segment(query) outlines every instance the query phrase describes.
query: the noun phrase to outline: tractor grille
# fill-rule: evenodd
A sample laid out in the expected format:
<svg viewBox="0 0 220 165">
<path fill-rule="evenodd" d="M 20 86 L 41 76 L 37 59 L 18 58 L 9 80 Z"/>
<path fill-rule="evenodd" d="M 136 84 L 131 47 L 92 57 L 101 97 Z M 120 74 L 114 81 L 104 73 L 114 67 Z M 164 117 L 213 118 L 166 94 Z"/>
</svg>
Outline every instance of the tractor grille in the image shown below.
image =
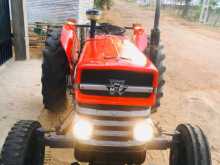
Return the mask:
<svg viewBox="0 0 220 165">
<path fill-rule="evenodd" d="M 133 138 L 133 128 L 134 126 L 138 121 L 147 120 L 150 114 L 150 109 L 145 107 L 146 108 L 130 107 L 127 108 L 123 107 L 112 107 L 111 109 L 109 106 L 107 111 L 107 106 L 100 106 L 95 109 L 94 107 L 77 105 L 76 109 L 79 116 L 86 117 L 94 126 L 94 131 L 92 139 L 81 142 L 87 145 L 101 146 L 112 147 L 133 147 L 143 145 L 143 143 L 135 141 Z"/>
<path fill-rule="evenodd" d="M 144 73 L 127 71 L 111 70 L 83 70 L 81 76 L 80 91 L 85 94 L 92 95 L 108 96 L 119 97 L 148 97 L 153 91 L 153 74 L 149 73 L 149 74 Z"/>
</svg>

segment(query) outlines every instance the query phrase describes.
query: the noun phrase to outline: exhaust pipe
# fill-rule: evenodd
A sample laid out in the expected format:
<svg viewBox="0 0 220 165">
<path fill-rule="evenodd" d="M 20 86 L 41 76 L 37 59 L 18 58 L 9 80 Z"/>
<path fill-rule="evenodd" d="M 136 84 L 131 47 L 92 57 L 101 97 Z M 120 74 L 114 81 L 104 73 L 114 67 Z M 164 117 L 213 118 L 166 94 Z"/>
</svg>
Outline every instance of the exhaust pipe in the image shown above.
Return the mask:
<svg viewBox="0 0 220 165">
<path fill-rule="evenodd" d="M 160 19 L 160 0 L 156 0 L 156 6 L 155 13 L 154 26 L 152 30 L 151 29 L 150 44 L 150 60 L 153 61 L 154 61 L 154 57 L 156 56 L 154 56 L 159 45 L 160 39 L 159 21 Z"/>
</svg>

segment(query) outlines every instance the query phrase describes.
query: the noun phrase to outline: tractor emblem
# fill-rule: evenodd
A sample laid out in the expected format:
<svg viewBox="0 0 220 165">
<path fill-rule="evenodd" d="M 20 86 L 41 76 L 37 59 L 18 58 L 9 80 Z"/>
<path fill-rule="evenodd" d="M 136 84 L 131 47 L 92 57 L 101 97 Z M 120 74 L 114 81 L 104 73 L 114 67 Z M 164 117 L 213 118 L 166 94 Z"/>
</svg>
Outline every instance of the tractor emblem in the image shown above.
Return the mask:
<svg viewBox="0 0 220 165">
<path fill-rule="evenodd" d="M 125 85 L 125 80 L 120 80 L 110 79 L 110 81 L 109 79 L 110 83 L 111 84 L 107 85 L 107 89 L 108 89 L 110 95 L 114 96 L 118 95 L 121 96 L 125 91 L 125 90 L 129 87 Z"/>
</svg>

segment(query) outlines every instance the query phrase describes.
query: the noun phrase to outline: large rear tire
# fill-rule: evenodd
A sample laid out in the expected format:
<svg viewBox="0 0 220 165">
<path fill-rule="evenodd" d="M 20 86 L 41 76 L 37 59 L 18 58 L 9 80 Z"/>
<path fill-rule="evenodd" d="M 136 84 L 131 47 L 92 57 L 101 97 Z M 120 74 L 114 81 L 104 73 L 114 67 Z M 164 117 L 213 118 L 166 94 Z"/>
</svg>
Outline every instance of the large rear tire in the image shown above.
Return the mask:
<svg viewBox="0 0 220 165">
<path fill-rule="evenodd" d="M 68 66 L 66 55 L 64 49 L 63 49 L 59 40 L 60 38 L 60 33 L 59 31 L 55 31 L 51 33 L 50 33 L 46 41 L 45 46 L 46 44 L 44 51 L 43 49 L 43 54 L 42 75 L 42 89 L 43 101 L 45 108 L 46 108 L 51 111 L 60 111 L 65 103 L 66 97 L 66 89 L 67 83 L 66 79 L 67 75 L 67 64 Z"/>
<path fill-rule="evenodd" d="M 158 70 L 159 74 L 158 85 L 156 98 L 156 102 L 154 106 L 152 108 L 152 112 L 156 112 L 157 110 L 160 106 L 161 102 L 161 98 L 162 98 L 164 94 L 163 92 L 163 88 L 165 84 L 164 74 L 166 70 L 166 68 L 164 64 L 165 56 L 164 52 L 163 51 L 163 45 L 159 45 L 158 50 L 157 50 L 155 55 L 152 60 L 152 61 Z"/>
<path fill-rule="evenodd" d="M 44 139 L 43 135 L 38 133 L 37 132 L 36 130 L 41 127 L 40 123 L 35 121 L 18 121 L 13 127 L 9 133 L 3 146 L 2 153 L 1 152 L 2 158 L 2 162 L 0 162 L 4 165 L 43 165 L 44 161 L 44 149 L 45 151 Z"/>
<path fill-rule="evenodd" d="M 170 165 L 211 165 L 211 157 L 209 145 L 207 139 L 204 134 L 202 130 L 198 127 L 193 127 L 192 125 L 188 124 L 182 124 L 178 126 L 176 130 L 179 134 L 175 135 L 173 138 L 173 143 L 171 147 L 170 156 Z"/>
<path fill-rule="evenodd" d="M 164 94 L 163 92 L 163 88 L 165 84 L 164 74 L 166 70 L 166 68 L 164 64 L 165 56 L 164 52 L 163 51 L 164 48 L 162 44 L 160 44 L 155 52 L 155 53 L 151 58 L 150 53 L 150 49 L 146 49 L 144 53 L 152 62 L 158 70 L 159 74 L 158 82 L 158 86 L 156 96 L 156 101 L 155 105 L 152 106 L 152 108 L 151 112 L 153 113 L 157 111 L 157 110 L 160 106 L 161 98 L 162 98 Z"/>
</svg>

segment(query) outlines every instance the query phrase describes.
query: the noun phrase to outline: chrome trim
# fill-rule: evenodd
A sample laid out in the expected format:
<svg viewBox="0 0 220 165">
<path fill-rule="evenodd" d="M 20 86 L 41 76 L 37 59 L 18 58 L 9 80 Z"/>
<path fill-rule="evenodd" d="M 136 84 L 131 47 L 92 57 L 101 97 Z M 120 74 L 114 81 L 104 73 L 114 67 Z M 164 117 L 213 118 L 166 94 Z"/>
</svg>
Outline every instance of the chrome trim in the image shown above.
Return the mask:
<svg viewBox="0 0 220 165">
<path fill-rule="evenodd" d="M 108 147 L 137 147 L 142 146 L 146 144 L 145 142 L 140 142 L 134 139 L 130 139 L 130 134 L 132 137 L 133 129 L 133 128 L 137 123 L 146 121 L 146 123 L 149 123 L 153 128 L 153 123 L 151 119 L 151 118 L 148 117 L 141 120 L 133 121 L 135 120 L 131 121 L 125 120 L 127 121 L 113 120 L 104 120 L 100 119 L 88 118 L 88 121 L 94 126 L 109 126 L 117 128 L 122 127 L 123 127 L 122 130 L 117 130 L 117 131 L 105 129 L 104 130 L 100 129 L 94 129 L 93 135 L 95 137 L 89 140 L 80 140 L 81 145 L 82 144 L 95 146 Z M 97 136 L 100 136 L 115 137 L 116 140 L 100 140 L 102 139 L 97 140 L 93 139 Z M 75 121 L 79 120 L 82 116 L 80 114 L 76 113 L 75 116 Z M 124 137 L 129 139 L 126 141 L 121 141 L 116 139 L 119 137 Z M 123 128 L 128 128 L 128 130 L 123 130 Z"/>
<path fill-rule="evenodd" d="M 92 90 L 103 91 L 107 91 L 108 90 L 106 86 L 105 85 L 101 85 L 87 84 L 80 84 L 80 89 L 83 90 Z"/>
<path fill-rule="evenodd" d="M 152 93 L 153 91 L 153 87 L 137 86 L 127 86 L 126 92 L 137 93 Z M 97 84 L 98 85 L 94 84 L 80 84 L 79 87 L 80 85 L 80 89 L 85 90 L 91 90 L 104 91 L 108 91 L 107 85 Z"/>
<path fill-rule="evenodd" d="M 133 125 L 141 121 L 145 121 L 151 124 L 152 124 L 152 122 L 151 118 L 147 117 L 148 118 L 144 118 L 141 120 L 129 120 L 131 121 L 127 120 L 125 121 L 121 120 L 123 121 L 117 120 L 108 120 L 98 119 L 90 118 L 88 119 L 90 122 L 91 123 L 95 126 L 111 126 L 115 127 L 113 126 L 118 127 L 128 127 L 135 126 Z M 81 115 L 77 113 L 76 112 L 74 119 L 75 117 L 75 121 L 76 121 L 81 118 Z"/>
<path fill-rule="evenodd" d="M 113 126 L 120 127 L 118 126 L 123 127 L 127 127 L 132 126 L 136 123 L 133 121 L 115 121 L 101 120 L 96 120 L 92 119 L 90 120 L 91 122 L 92 123 L 97 126 Z"/>
<path fill-rule="evenodd" d="M 139 117 L 150 117 L 148 116 L 152 113 L 151 112 L 150 108 L 147 108 L 143 110 L 137 110 L 139 109 L 130 111 L 113 110 L 98 110 L 91 108 L 82 107 L 78 105 L 76 107 L 76 111 L 80 113 L 81 114 L 95 116 L 113 117 L 134 117 L 132 118 Z"/>
<path fill-rule="evenodd" d="M 153 91 L 153 87 L 149 87 L 137 86 L 128 86 L 128 89 L 127 87 L 126 92 L 137 93 L 135 92 L 140 93 L 152 93 Z"/>
<path fill-rule="evenodd" d="M 137 122 L 135 121 L 121 121 L 117 120 L 119 121 L 107 120 L 102 120 L 91 118 L 88 119 L 91 124 L 92 122 L 92 125 L 97 126 L 113 126 L 120 127 L 118 126 L 123 127 L 128 127 L 132 126 Z M 76 122 L 80 119 L 82 115 L 78 114 L 79 113 L 76 113 L 74 119 L 75 123 Z"/>
<path fill-rule="evenodd" d="M 132 140 L 128 141 L 109 141 L 93 140 L 89 140 L 85 141 L 81 141 L 79 142 L 87 145 L 100 146 L 105 147 L 103 146 L 110 147 L 131 147 L 144 145 L 147 143 Z"/>
<path fill-rule="evenodd" d="M 107 136 L 122 137 L 129 136 L 129 131 L 107 131 L 109 130 L 105 131 L 95 130 L 94 133 L 94 135 L 99 136 Z"/>
</svg>

